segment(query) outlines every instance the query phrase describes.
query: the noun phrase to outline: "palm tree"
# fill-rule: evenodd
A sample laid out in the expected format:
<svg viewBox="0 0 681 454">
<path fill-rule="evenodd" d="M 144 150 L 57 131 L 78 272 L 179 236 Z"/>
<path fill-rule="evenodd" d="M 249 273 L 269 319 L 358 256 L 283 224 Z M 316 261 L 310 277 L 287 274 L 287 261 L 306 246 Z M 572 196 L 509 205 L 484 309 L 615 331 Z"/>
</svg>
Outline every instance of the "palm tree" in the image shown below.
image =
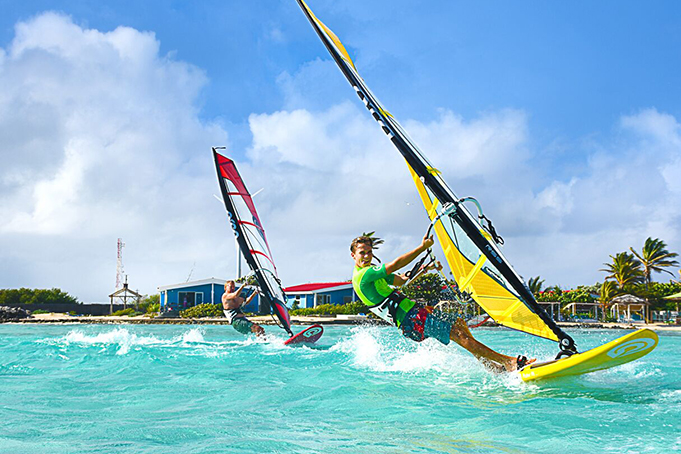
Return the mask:
<svg viewBox="0 0 681 454">
<path fill-rule="evenodd" d="M 601 285 L 600 292 L 599 303 L 600 303 L 604 319 L 605 319 L 605 315 L 608 308 L 612 299 L 617 295 L 618 289 L 614 281 L 606 281 Z"/>
<path fill-rule="evenodd" d="M 629 247 L 631 251 L 641 263 L 643 266 L 643 272 L 645 280 L 646 290 L 648 289 L 648 285 L 651 281 L 651 272 L 665 272 L 669 274 L 673 277 L 673 273 L 663 268 L 678 265 L 678 261 L 672 259 L 679 255 L 676 253 L 670 253 L 666 248 L 667 246 L 665 242 L 659 239 L 653 239 L 649 236 L 645 242 L 640 256 L 633 248 Z"/>
<path fill-rule="evenodd" d="M 528 282 L 528 287 L 532 294 L 536 296 L 541 292 L 544 282 L 544 280 L 540 280 L 540 276 L 535 276 L 537 277 L 530 278 Z"/>
<path fill-rule="evenodd" d="M 613 279 L 617 281 L 619 287 L 623 290 L 627 286 L 628 286 L 640 283 L 644 280 L 644 274 L 641 268 L 641 262 L 634 257 L 635 256 L 626 252 L 621 252 L 615 256 L 609 255 L 613 259 L 613 263 L 604 263 L 606 268 L 599 270 L 609 273 L 606 277 L 606 281 L 609 279 Z"/>
</svg>

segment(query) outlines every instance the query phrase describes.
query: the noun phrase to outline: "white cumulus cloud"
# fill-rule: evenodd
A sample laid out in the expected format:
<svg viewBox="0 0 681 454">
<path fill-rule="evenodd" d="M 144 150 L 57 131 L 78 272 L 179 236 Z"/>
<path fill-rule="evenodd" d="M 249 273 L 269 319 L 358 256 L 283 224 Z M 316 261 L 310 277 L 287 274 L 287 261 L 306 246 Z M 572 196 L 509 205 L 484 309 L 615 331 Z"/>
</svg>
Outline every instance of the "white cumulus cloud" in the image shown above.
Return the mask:
<svg viewBox="0 0 681 454">
<path fill-rule="evenodd" d="M 115 284 L 115 246 L 117 236 L 126 239 L 127 270 L 131 275 L 131 284 L 146 292 L 188 273 L 194 259 L 232 253 L 230 244 L 213 244 L 204 238 L 215 239 L 220 226 L 205 219 L 221 219 L 210 194 L 215 191 L 214 171 L 211 166 L 210 146 L 227 142 L 226 134 L 219 127 L 198 121 L 196 100 L 207 79 L 200 69 L 159 54 L 159 44 L 153 34 L 123 27 L 107 32 L 83 28 L 62 14 L 46 13 L 16 25 L 16 34 L 0 61 L 0 155 L 3 163 L 0 172 L 0 241 L 4 264 L 0 286 L 61 287 L 86 300 L 104 300 Z"/>
<path fill-rule="evenodd" d="M 235 272 L 234 245 L 223 208 L 211 195 L 219 193 L 209 147 L 225 144 L 252 192 L 264 189 L 255 199 L 284 285 L 350 278 L 352 265 L 348 248 L 352 237 L 372 229 L 387 240 L 377 254 L 386 261 L 416 246 L 429 224 L 404 161 L 346 85 L 329 81 L 347 91 L 334 93 L 328 105 L 320 101 L 327 74 L 335 74 L 332 62 L 316 60 L 292 75 L 283 73 L 277 82 L 287 99 L 281 111 L 252 114 L 247 121 L 253 140 L 247 150 L 231 150 L 226 132 L 218 125 L 200 120 L 198 99 L 208 81 L 202 69 L 160 54 L 155 35 L 123 26 L 108 32 L 84 28 L 62 14 L 46 13 L 17 25 L 14 39 L 0 56 L 0 287 L 60 287 L 86 301 L 104 301 L 113 288 L 116 265 L 116 239 L 121 236 L 127 244 L 124 256 L 132 287 L 151 294 L 157 286 L 182 281 L 187 278 L 230 277 Z M 429 123 L 403 117 L 402 124 L 459 197 L 476 196 L 506 242 L 505 252 L 518 271 L 527 277 L 541 275 L 548 284 L 577 285 L 603 279 L 598 270 L 609 255 L 633 246 L 639 248 L 647 236 L 663 238 L 672 250 L 681 250 L 681 128 L 677 118 L 651 108 L 621 118 L 613 136 L 575 146 L 575 153 L 585 157 L 585 165 L 570 174 L 533 146 L 531 125 L 526 111 L 506 109 L 467 118 L 442 108 Z"/>
</svg>

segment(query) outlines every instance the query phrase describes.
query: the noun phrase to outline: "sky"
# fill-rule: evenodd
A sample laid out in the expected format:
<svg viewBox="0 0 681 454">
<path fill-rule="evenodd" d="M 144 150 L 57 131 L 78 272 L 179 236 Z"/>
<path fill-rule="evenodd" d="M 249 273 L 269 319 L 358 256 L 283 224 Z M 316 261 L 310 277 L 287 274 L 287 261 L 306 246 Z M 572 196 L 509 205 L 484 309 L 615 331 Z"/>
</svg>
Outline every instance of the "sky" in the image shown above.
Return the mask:
<svg viewBox="0 0 681 454">
<path fill-rule="evenodd" d="M 60 288 L 84 302 L 103 302 L 116 287 L 116 239 L 124 240 L 123 264 L 132 289 L 151 295 L 159 286 L 212 277 L 227 279 L 236 275 L 236 249 L 224 208 L 213 196 L 219 193 L 210 146 L 225 146 L 252 192 L 262 190 L 255 199 L 284 286 L 350 279 L 349 241 L 363 232 L 374 230 L 387 241 L 377 253 L 385 262 L 418 245 L 429 224 L 403 160 L 374 122 L 340 73 L 294 0 L 120 1 L 0 1 L 0 288 Z M 308 0 L 308 5 L 342 40 L 369 87 L 412 136 L 458 196 L 475 196 L 505 241 L 504 252 L 520 275 L 568 288 L 604 280 L 603 263 L 631 246 L 639 251 L 647 237 L 662 238 L 670 250 L 681 253 L 681 4 L 674 1 L 531 2 L 374 0 Z"/>
</svg>

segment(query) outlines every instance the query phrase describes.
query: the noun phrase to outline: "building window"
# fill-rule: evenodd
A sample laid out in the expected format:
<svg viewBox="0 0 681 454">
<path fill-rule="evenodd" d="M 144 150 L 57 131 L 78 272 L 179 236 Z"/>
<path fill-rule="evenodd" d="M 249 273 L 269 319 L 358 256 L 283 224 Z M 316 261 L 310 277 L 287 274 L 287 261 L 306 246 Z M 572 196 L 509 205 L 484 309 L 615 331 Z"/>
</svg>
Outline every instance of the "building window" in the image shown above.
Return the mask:
<svg viewBox="0 0 681 454">
<path fill-rule="evenodd" d="M 296 309 L 301 308 L 301 296 L 299 295 L 295 295 L 293 299 L 292 305 L 292 309 Z"/>
<path fill-rule="evenodd" d="M 181 310 L 203 303 L 203 292 L 178 292 L 178 308 Z"/>
<path fill-rule="evenodd" d="M 315 302 L 315 306 L 318 306 L 324 304 L 330 304 L 331 300 L 331 299 L 330 295 L 326 294 L 317 294 L 316 297 Z"/>
<path fill-rule="evenodd" d="M 343 299 L 343 304 L 348 304 L 352 302 L 352 297 L 350 296 L 344 296 Z"/>
</svg>

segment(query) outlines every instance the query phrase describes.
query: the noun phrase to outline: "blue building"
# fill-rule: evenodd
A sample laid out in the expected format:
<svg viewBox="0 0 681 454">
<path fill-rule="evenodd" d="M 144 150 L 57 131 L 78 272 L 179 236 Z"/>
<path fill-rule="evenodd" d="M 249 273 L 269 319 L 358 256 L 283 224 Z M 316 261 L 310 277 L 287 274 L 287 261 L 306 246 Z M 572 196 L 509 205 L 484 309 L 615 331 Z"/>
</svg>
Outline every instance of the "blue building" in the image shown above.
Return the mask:
<svg viewBox="0 0 681 454">
<path fill-rule="evenodd" d="M 180 311 L 204 303 L 221 304 L 221 299 L 224 292 L 224 287 L 226 280 L 213 278 L 157 287 L 160 294 L 160 304 L 161 312 Z M 259 295 L 256 295 L 248 305 L 244 306 L 242 310 L 245 312 L 259 313 Z"/>
<path fill-rule="evenodd" d="M 332 304 L 336 305 L 349 303 L 358 299 L 353 290 L 351 282 L 346 281 L 342 282 L 322 283 L 311 283 L 288 287 L 284 289 L 287 297 L 287 305 L 290 309 L 297 303 L 297 308 L 312 308 L 322 304 Z"/>
</svg>

